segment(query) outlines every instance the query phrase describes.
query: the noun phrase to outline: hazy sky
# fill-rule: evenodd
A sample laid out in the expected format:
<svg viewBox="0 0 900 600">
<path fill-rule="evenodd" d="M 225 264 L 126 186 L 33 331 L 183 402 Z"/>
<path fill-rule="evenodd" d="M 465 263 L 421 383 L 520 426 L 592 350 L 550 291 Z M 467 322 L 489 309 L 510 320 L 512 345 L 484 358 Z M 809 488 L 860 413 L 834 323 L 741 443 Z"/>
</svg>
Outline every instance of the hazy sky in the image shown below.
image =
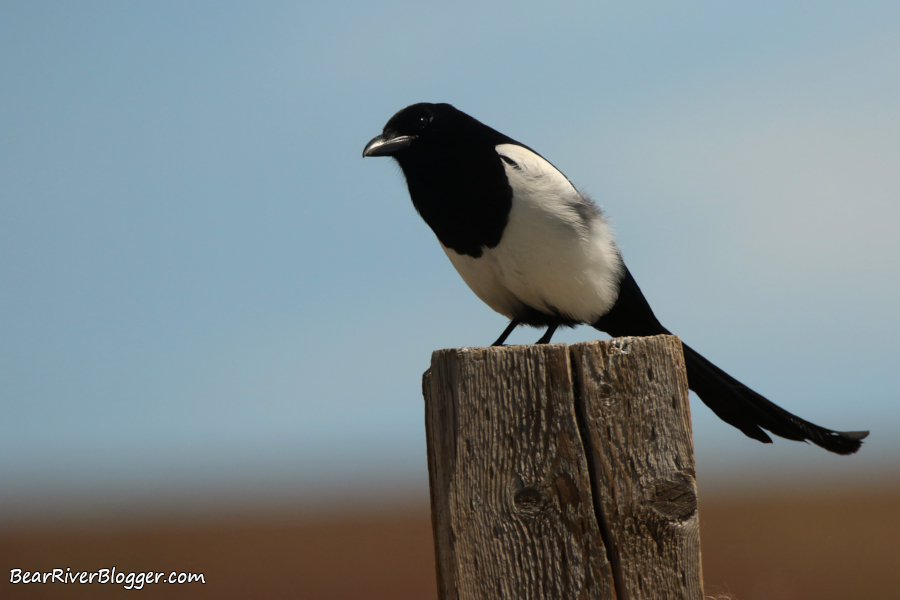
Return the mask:
<svg viewBox="0 0 900 600">
<path fill-rule="evenodd" d="M 900 394 L 897 384 L 900 330 L 900 4 L 893 2 L 781 2 L 575 3 L 485 2 L 3 2 L 0 16 L 0 509 L 133 498 L 210 498 L 210 492 L 251 495 L 284 488 L 301 497 L 355 486 L 427 488 L 420 378 L 435 348 L 488 345 L 507 324 L 468 291 L 411 205 L 399 170 L 387 159 L 361 159 L 362 148 L 396 110 L 417 101 L 448 102 L 539 151 L 602 206 L 614 224 L 627 263 L 663 323 L 720 366 L 791 411 L 829 428 L 873 430 L 860 455 L 848 459 L 784 439 L 765 447 L 723 423 L 692 398 L 700 483 L 758 478 L 772 472 L 843 476 L 900 465 Z M 583 327 L 554 339 L 570 342 L 600 337 Z M 524 329 L 511 342 L 533 342 L 541 333 Z"/>
</svg>

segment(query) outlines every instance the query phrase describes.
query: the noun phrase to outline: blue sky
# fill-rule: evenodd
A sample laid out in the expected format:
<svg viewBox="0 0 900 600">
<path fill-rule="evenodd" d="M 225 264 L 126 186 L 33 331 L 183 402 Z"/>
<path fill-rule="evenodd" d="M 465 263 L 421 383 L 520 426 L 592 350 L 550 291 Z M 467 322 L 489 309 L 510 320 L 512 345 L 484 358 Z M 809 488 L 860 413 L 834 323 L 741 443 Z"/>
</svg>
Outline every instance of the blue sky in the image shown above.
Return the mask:
<svg viewBox="0 0 900 600">
<path fill-rule="evenodd" d="M 900 332 L 900 104 L 900 6 L 893 2 L 566 3 L 290 2 L 5 2 L 0 9 L 0 301 L 0 510 L 62 509 L 99 499 L 123 509 L 143 503 L 203 502 L 216 497 L 309 497 L 356 489 L 427 489 L 420 377 L 436 348 L 490 344 L 506 324 L 464 286 L 410 203 L 399 170 L 386 159 L 360 159 L 361 149 L 395 111 L 416 101 L 448 102 L 541 152 L 604 208 L 615 226 L 626 261 L 664 324 L 722 367 L 786 408 L 825 427 L 874 430 L 859 456 L 848 459 L 784 440 L 764 447 L 717 420 L 700 402 L 692 403 L 700 483 L 753 482 L 774 473 L 851 479 L 860 473 L 895 473 L 900 455 L 900 404 L 895 380 Z M 583 327 L 554 341 L 596 340 L 596 332 Z M 510 341 L 533 342 L 540 333 L 525 329 Z"/>
</svg>

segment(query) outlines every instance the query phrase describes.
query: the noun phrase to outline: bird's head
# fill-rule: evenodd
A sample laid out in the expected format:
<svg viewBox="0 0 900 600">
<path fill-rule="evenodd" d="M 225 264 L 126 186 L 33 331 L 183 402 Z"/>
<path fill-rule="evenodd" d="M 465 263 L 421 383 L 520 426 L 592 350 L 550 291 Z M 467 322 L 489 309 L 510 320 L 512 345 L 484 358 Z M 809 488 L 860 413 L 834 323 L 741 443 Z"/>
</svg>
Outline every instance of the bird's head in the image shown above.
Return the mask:
<svg viewBox="0 0 900 600">
<path fill-rule="evenodd" d="M 363 157 L 391 156 L 400 159 L 410 152 L 426 150 L 427 148 L 441 146 L 445 147 L 464 140 L 472 141 L 472 134 L 483 128 L 492 131 L 465 114 L 448 104 L 417 103 L 407 107 L 396 113 L 386 124 L 381 135 L 375 137 L 364 148 Z"/>
</svg>

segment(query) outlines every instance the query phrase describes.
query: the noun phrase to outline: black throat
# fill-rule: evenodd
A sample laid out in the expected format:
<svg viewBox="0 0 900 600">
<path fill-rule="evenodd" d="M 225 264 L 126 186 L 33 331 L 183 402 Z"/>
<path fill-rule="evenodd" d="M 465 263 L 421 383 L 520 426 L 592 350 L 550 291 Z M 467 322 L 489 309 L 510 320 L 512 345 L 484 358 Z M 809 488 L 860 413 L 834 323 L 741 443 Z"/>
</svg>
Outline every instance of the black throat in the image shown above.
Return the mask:
<svg viewBox="0 0 900 600">
<path fill-rule="evenodd" d="M 492 248 L 499 244 L 508 220 L 512 202 L 512 192 L 500 157 L 492 144 L 465 145 L 447 144 L 398 153 L 395 157 L 404 172 L 412 201 L 419 214 L 432 229 L 442 244 L 458 253 L 478 258 L 483 255 L 483 247 Z"/>
</svg>

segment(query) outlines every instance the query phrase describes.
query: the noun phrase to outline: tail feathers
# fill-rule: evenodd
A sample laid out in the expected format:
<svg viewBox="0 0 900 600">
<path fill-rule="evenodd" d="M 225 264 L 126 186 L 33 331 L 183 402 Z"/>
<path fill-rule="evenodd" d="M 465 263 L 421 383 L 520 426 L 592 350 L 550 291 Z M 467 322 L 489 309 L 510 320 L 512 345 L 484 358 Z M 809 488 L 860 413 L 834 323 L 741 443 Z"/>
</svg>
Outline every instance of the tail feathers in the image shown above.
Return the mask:
<svg viewBox="0 0 900 600">
<path fill-rule="evenodd" d="M 689 386 L 712 411 L 724 421 L 739 429 L 749 437 L 765 443 L 772 443 L 771 439 L 762 429 L 784 438 L 799 441 L 809 441 L 832 452 L 843 455 L 854 454 L 859 448 L 869 431 L 840 432 L 827 429 L 804 420 L 788 412 L 725 373 L 687 345 L 683 344 Z"/>
<path fill-rule="evenodd" d="M 832 452 L 845 455 L 855 453 L 860 447 L 868 431 L 838 432 L 820 427 L 791 414 L 736 380 L 704 358 L 688 346 L 683 344 L 689 386 L 715 414 L 750 437 L 765 443 L 773 442 L 763 429 L 790 440 L 809 441 Z M 594 327 L 614 337 L 629 336 L 646 336 L 669 333 L 658 321 L 630 272 L 625 267 L 617 299 L 610 311 L 594 323 Z"/>
</svg>

